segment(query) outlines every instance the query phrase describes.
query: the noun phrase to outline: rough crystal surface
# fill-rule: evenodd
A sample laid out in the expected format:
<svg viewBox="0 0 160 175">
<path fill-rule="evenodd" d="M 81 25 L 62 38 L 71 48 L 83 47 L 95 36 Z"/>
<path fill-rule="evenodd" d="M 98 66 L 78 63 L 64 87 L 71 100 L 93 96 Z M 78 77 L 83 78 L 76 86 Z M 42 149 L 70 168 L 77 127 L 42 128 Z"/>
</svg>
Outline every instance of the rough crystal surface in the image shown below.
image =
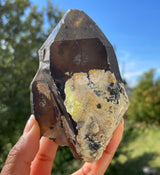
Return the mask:
<svg viewBox="0 0 160 175">
<path fill-rule="evenodd" d="M 66 97 L 64 103 L 66 107 L 67 111 L 72 117 L 77 124 L 80 123 L 80 125 L 77 125 L 78 132 L 77 139 L 78 143 L 82 145 L 78 149 L 77 147 L 77 152 L 87 161 L 96 160 L 100 158 L 107 144 L 110 140 L 113 132 L 127 108 L 128 104 L 128 99 L 123 84 L 116 81 L 114 74 L 109 71 L 106 71 L 97 69 L 93 69 L 86 73 L 74 73 L 72 77 L 65 83 L 65 91 Z"/>
<path fill-rule="evenodd" d="M 70 147 L 74 155 L 77 159 L 81 159 L 85 161 L 92 162 L 100 158 L 111 138 L 114 131 L 126 110 L 127 110 L 129 102 L 119 71 L 117 60 L 112 46 L 98 27 L 83 11 L 74 9 L 68 11 L 54 30 L 39 50 L 39 68 L 31 84 L 31 103 L 32 111 L 40 125 L 41 135 L 45 136 L 62 146 L 66 145 Z"/>
</svg>

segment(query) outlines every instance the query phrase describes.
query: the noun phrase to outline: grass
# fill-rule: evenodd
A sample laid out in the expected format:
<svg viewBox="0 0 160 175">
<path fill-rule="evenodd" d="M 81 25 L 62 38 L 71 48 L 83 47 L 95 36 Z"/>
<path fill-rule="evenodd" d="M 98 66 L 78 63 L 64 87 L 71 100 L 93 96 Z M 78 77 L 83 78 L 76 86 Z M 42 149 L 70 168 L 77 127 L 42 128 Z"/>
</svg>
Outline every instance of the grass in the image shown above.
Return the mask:
<svg viewBox="0 0 160 175">
<path fill-rule="evenodd" d="M 147 126 L 143 123 L 127 123 L 125 127 L 126 128 L 124 134 L 123 139 L 117 152 L 107 173 L 105 174 L 108 174 L 113 175 L 111 174 L 126 175 L 130 174 L 135 175 L 139 175 L 143 174 L 142 168 L 146 167 L 150 167 L 158 169 L 157 170 L 157 174 L 160 174 L 160 127 L 155 125 L 149 125 Z"/>
<path fill-rule="evenodd" d="M 143 132 L 141 131 L 137 138 L 132 142 L 131 141 L 128 145 L 128 147 L 124 147 L 123 151 L 131 152 L 130 155 L 130 157 L 134 159 L 136 157 L 144 155 L 142 154 L 151 153 L 157 155 L 154 159 L 150 160 L 148 163 L 149 166 L 154 167 L 160 167 L 160 128 L 158 127 L 153 126 L 149 126 L 149 128 L 144 129 Z"/>
</svg>

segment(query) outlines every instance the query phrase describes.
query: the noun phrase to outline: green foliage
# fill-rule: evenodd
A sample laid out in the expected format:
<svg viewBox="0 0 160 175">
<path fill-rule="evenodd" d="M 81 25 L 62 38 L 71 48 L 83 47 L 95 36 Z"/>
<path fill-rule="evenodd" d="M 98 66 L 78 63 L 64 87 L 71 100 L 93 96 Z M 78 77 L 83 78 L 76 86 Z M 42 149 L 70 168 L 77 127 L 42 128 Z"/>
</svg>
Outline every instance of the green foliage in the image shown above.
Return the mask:
<svg viewBox="0 0 160 175">
<path fill-rule="evenodd" d="M 10 149 L 15 143 L 22 132 L 26 121 L 30 114 L 30 96 L 29 87 L 30 83 L 33 78 L 38 67 L 38 56 L 37 52 L 40 47 L 43 43 L 47 37 L 48 33 L 47 28 L 43 28 L 46 24 L 50 27 L 51 26 L 55 26 L 62 16 L 64 10 L 58 10 L 58 6 L 53 6 L 49 0 L 48 3 L 48 9 L 47 14 L 44 8 L 40 9 L 36 6 L 31 4 L 30 0 L 1 0 L 0 3 L 0 156 L 0 168 L 2 168 L 5 159 Z"/>
<path fill-rule="evenodd" d="M 130 118 L 137 121 L 144 121 L 148 123 L 157 122 L 155 121 L 160 122 L 160 79 L 154 80 L 154 75 L 155 71 L 154 70 L 150 70 L 150 71 L 144 74 L 140 79 L 137 86 L 133 89 L 132 98 L 131 96 L 130 102 L 130 106 L 128 112 L 129 118 Z"/>
</svg>

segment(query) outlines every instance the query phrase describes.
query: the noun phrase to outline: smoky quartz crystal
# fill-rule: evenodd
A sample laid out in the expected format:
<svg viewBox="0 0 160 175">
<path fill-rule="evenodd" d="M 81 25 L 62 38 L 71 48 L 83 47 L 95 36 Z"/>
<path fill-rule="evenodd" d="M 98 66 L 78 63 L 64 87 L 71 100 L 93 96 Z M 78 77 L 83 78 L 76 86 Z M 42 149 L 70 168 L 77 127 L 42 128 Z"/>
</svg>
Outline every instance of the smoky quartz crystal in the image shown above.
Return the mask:
<svg viewBox="0 0 160 175">
<path fill-rule="evenodd" d="M 62 146 L 66 145 L 70 147 L 73 154 L 76 158 L 89 162 L 97 161 L 101 156 L 111 138 L 113 133 L 127 109 L 129 104 L 129 102 L 122 79 L 120 74 L 116 57 L 112 46 L 108 40 L 92 19 L 86 15 L 83 11 L 72 9 L 67 12 L 42 46 L 39 51 L 39 68 L 30 86 L 31 92 L 31 102 L 32 112 L 35 116 L 40 126 L 41 135 L 45 136 Z"/>
</svg>

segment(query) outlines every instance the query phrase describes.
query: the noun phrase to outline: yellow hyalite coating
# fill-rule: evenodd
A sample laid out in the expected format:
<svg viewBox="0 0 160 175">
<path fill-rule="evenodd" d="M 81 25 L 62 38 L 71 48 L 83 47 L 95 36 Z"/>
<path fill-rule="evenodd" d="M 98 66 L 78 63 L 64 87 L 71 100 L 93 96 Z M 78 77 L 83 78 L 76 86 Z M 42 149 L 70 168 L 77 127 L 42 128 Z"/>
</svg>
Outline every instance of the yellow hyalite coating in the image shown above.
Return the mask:
<svg viewBox="0 0 160 175">
<path fill-rule="evenodd" d="M 128 98 L 124 89 L 123 84 L 117 82 L 114 74 L 109 71 L 100 70 L 96 69 L 92 69 L 88 73 L 74 73 L 72 77 L 66 81 L 65 88 L 65 93 L 66 97 L 64 103 L 66 107 L 67 111 L 72 117 L 74 121 L 76 121 L 78 130 L 77 141 L 79 142 L 79 146 L 77 146 L 77 152 L 82 156 L 85 161 L 92 161 L 96 160 L 100 158 L 113 133 L 114 130 L 118 124 L 123 115 L 127 109 L 128 105 Z"/>
</svg>

